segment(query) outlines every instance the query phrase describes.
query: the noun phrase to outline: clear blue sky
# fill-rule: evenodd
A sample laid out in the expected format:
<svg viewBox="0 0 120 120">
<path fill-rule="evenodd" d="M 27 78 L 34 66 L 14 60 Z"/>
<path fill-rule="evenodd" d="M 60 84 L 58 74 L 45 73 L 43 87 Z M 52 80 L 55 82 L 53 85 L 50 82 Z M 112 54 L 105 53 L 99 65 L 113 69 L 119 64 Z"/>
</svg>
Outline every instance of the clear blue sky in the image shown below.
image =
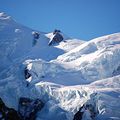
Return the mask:
<svg viewBox="0 0 120 120">
<path fill-rule="evenodd" d="M 52 31 L 56 28 L 59 29 L 69 36 L 85 40 L 89 40 L 96 37 L 117 32 L 120 32 L 120 0 L 0 0 L 0 10 L 1 12 L 5 12 L 10 15 L 17 21 L 20 23 L 30 27 L 34 29 L 39 30 L 44 32 L 48 32 Z"/>
</svg>

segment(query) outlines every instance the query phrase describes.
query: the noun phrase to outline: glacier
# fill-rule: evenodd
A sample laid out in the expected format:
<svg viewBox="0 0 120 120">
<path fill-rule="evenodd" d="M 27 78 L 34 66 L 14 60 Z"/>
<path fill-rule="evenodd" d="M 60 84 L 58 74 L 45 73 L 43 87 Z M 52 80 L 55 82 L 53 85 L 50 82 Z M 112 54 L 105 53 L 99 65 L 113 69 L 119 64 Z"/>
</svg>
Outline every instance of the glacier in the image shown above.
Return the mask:
<svg viewBox="0 0 120 120">
<path fill-rule="evenodd" d="M 32 99 L 36 99 L 38 98 L 44 101 L 45 105 L 42 110 L 38 112 L 36 120 L 72 120 L 75 114 L 83 104 L 87 104 L 88 103 L 93 105 L 96 112 L 95 120 L 120 120 L 120 102 L 119 104 L 120 96 L 120 37 L 120 33 L 116 33 L 109 35 L 104 36 L 88 41 L 80 40 L 71 38 L 66 35 L 62 33 L 64 40 L 58 44 L 52 46 L 48 46 L 49 41 L 53 38 L 53 32 L 47 33 L 39 31 L 40 37 L 37 42 L 36 46 L 32 46 L 33 37 L 32 34 L 33 31 L 38 31 L 29 28 L 18 23 L 5 13 L 0 13 L 0 64 L 0 98 L 2 98 L 6 105 L 17 110 L 20 97 L 27 97 Z M 24 76 L 24 71 L 25 67 L 27 67 L 32 76 L 31 76 L 28 88 L 26 85 L 26 80 Z M 87 120 L 85 117 L 83 120 Z"/>
</svg>

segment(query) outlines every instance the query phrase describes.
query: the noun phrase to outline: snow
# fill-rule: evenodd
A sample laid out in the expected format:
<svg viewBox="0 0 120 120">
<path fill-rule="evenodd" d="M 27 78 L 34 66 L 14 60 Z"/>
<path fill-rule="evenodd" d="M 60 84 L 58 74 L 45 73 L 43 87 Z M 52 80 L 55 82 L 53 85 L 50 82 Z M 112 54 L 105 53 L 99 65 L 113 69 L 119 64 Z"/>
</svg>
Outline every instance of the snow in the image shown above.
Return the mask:
<svg viewBox="0 0 120 120">
<path fill-rule="evenodd" d="M 53 32 L 51 32 L 44 35 L 51 40 L 52 40 L 54 36 Z M 71 38 L 67 36 L 67 35 L 62 32 L 59 33 L 63 36 L 64 40 L 71 39 Z"/>
<path fill-rule="evenodd" d="M 62 62 L 63 63 L 69 65 L 69 64 L 76 68 L 76 69 L 80 70 L 85 78 L 86 79 L 91 81 L 101 79 L 102 79 L 113 76 L 112 75 L 114 70 L 117 69 L 120 64 L 119 58 L 120 54 L 120 33 L 116 33 L 111 35 L 105 36 L 98 38 L 95 39 L 87 42 L 68 52 L 58 57 L 56 61 L 60 63 Z M 108 68 L 109 70 L 109 71 L 107 70 Z M 117 64 L 114 64 L 115 63 Z"/>
<path fill-rule="evenodd" d="M 68 52 L 73 49 L 79 46 L 84 43 L 86 42 L 81 40 L 75 39 L 68 39 L 62 42 L 59 42 L 61 43 L 57 46 L 55 47 L 60 48 L 61 48 L 65 50 L 67 52 Z"/>
<path fill-rule="evenodd" d="M 9 16 L 3 12 L 1 12 L 0 15 L 0 19 L 3 20 L 10 19 L 10 16 Z"/>
<path fill-rule="evenodd" d="M 120 40 L 120 33 L 118 34 L 114 34 L 110 36 L 116 36 L 116 39 L 111 40 L 110 44 L 106 43 L 107 44 L 108 44 L 106 48 L 104 47 L 99 48 L 98 46 L 102 46 L 97 43 L 96 38 L 95 41 L 96 42 L 95 44 L 93 39 L 91 43 L 91 41 L 86 43 L 84 43 L 76 48 L 60 56 L 55 60 L 53 60 L 49 62 L 39 60 L 35 61 L 31 61 L 37 70 L 39 72 L 34 71 L 34 68 L 33 71 L 35 72 L 40 76 L 45 76 L 44 80 L 49 82 L 51 81 L 58 84 L 69 85 L 81 84 L 89 83 L 93 81 L 110 77 L 112 77 L 114 72 L 120 65 L 119 57 L 120 55 L 120 45 L 118 44 Z M 111 47 L 112 40 L 115 43 L 117 43 L 112 46 Z M 102 38 L 97 38 L 98 42 Z M 103 44 L 106 42 L 102 40 Z M 103 37 L 102 39 L 106 38 L 107 37 Z M 91 49 L 93 50 L 88 50 Z M 65 62 L 64 60 L 65 58 Z"/>
<path fill-rule="evenodd" d="M 51 46 L 53 47 L 48 46 L 48 43 L 50 39 L 47 37 L 45 36 L 47 35 L 42 32 L 38 32 L 40 33 L 40 37 L 37 41 L 37 45 L 33 47 L 32 48 L 33 36 L 32 34 L 33 30 L 21 25 L 17 23 L 12 19 L 11 18 L 3 20 L 3 18 L 4 18 L 8 17 L 2 13 L 1 12 L 0 23 L 0 57 L 0 62 L 3 63 L 0 67 L 0 70 L 5 68 L 10 65 L 20 61 L 20 62 L 25 60 L 28 59 L 38 59 L 40 58 L 45 60 L 48 61 L 52 60 L 56 58 L 60 55 L 66 52 L 64 48 L 60 47 L 62 48 L 55 46 Z M 70 44 L 68 43 L 67 43 L 65 44 Z M 80 41 L 79 43 L 81 43 Z"/>
<path fill-rule="evenodd" d="M 15 29 L 16 34 L 17 33 L 20 33 L 22 31 L 19 29 Z"/>
<path fill-rule="evenodd" d="M 95 120 L 109 120 L 111 119 L 120 120 L 120 78 L 119 72 L 120 60 L 120 33 L 116 33 L 98 38 L 85 42 L 81 40 L 75 39 L 70 38 L 63 34 L 64 40 L 58 44 L 52 46 L 48 46 L 48 42 L 52 39 L 54 33 L 45 33 L 36 31 L 40 33 L 40 37 L 37 41 L 37 45 L 33 46 L 32 45 L 33 38 L 32 34 L 33 30 L 17 23 L 9 16 L 4 13 L 0 13 L 0 63 L 0 96 L 3 100 L 7 106 L 15 108 L 17 111 L 18 107 L 18 102 L 20 97 L 26 97 L 34 99 L 38 98 L 44 101 L 45 105 L 43 109 L 39 112 L 37 116 L 37 120 L 69 120 L 73 119 L 74 115 L 79 109 L 83 104 L 93 104 L 96 114 Z M 33 76 L 28 80 L 30 84 L 27 88 L 26 81 L 24 77 L 24 72 L 25 66 Z M 87 120 L 88 114 L 86 116 L 87 111 L 84 115 L 83 120 Z"/>
</svg>

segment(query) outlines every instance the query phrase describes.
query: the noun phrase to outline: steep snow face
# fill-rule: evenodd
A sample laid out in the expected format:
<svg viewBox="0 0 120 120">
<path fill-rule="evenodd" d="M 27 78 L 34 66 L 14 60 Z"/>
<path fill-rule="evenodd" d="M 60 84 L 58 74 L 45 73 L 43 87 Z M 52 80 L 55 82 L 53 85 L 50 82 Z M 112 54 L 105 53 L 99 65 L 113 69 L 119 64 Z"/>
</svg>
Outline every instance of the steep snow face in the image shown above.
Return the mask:
<svg viewBox="0 0 120 120">
<path fill-rule="evenodd" d="M 108 120 L 112 119 L 119 120 L 120 118 L 120 81 L 119 68 L 120 64 L 119 60 L 120 52 L 120 33 L 115 34 L 98 38 L 88 42 L 81 44 L 81 41 L 71 39 L 62 41 L 60 44 L 53 46 L 49 47 L 48 42 L 51 38 L 44 33 L 40 32 L 40 37 L 37 42 L 36 46 L 32 46 L 33 38 L 31 34 L 32 30 L 28 28 L 18 24 L 8 16 L 3 13 L 0 13 L 0 63 L 1 61 L 0 70 L 0 96 L 8 107 L 18 109 L 18 102 L 20 97 L 26 97 L 34 99 L 38 98 L 44 101 L 45 105 L 43 109 L 39 112 L 37 116 L 37 120 L 72 120 L 74 115 L 79 109 L 83 104 L 92 104 L 96 113 L 96 120 Z M 33 75 L 28 87 L 24 75 L 24 70 L 26 66 L 31 74 Z M 86 83 L 90 83 L 92 84 L 82 85 Z M 97 82 L 91 82 L 95 80 Z M 62 54 L 65 55 L 58 56 Z M 112 77 L 108 79 L 107 77 Z M 101 79 L 105 78 L 107 79 Z"/>
<path fill-rule="evenodd" d="M 31 48 L 32 39 L 31 32 L 32 30 L 29 29 L 18 24 L 11 19 L 12 18 L 3 13 L 1 13 L 0 16 L 0 59 L 1 57 L 0 62 L 3 64 L 0 67 L 0 71 L 4 68 L 13 63 L 17 58 L 22 59 L 22 55 L 23 56 L 27 53 L 28 53 L 30 48 Z"/>
<path fill-rule="evenodd" d="M 4 64 L 1 67 L 3 66 L 3 69 L 6 64 L 15 63 L 16 59 L 18 61 L 23 60 L 29 58 L 33 59 L 37 58 L 41 58 L 47 60 L 53 59 L 57 57 L 59 55 L 63 53 L 64 53 L 64 51 L 60 49 L 53 47 L 48 47 L 48 43 L 49 39 L 46 37 L 45 37 L 43 33 L 40 33 L 40 37 L 37 42 L 36 46 L 33 47 L 32 44 L 33 41 L 32 30 L 16 23 L 10 18 L 2 14 L 2 16 L 0 18 L 0 25 L 1 23 L 0 30 L 0 57 L 2 58 L 1 61 Z M 54 54 L 50 54 L 53 52 L 54 50 Z"/>
<path fill-rule="evenodd" d="M 117 34 L 114 34 L 98 38 L 92 40 L 83 44 L 67 53 L 58 57 L 56 61 L 61 62 L 62 62 L 65 64 L 70 64 L 72 65 L 82 72 L 82 73 L 85 78 L 85 79 L 92 80 L 96 80 L 105 78 L 113 76 L 113 71 L 117 69 L 120 64 L 120 60 L 119 62 L 120 56 L 120 33 L 115 33 Z"/>
<path fill-rule="evenodd" d="M 4 13 L 0 13 L 0 59 L 1 57 L 0 62 L 2 63 L 0 67 L 0 71 L 5 68 L 12 64 L 14 64 L 22 61 L 22 62 L 26 59 L 36 59 L 40 58 L 45 60 L 48 61 L 56 58 L 60 55 L 66 52 L 64 48 L 61 45 L 60 47 L 54 46 L 48 46 L 48 44 L 49 40 L 51 39 L 45 36 L 47 35 L 42 32 L 38 32 L 40 33 L 40 37 L 37 41 L 37 44 L 34 46 L 32 45 L 33 41 L 32 31 L 33 31 L 32 29 L 28 28 L 17 23 L 9 16 Z M 72 48 L 74 48 L 73 46 Z"/>
<path fill-rule="evenodd" d="M 90 82 L 101 79 L 111 77 L 117 75 L 119 75 L 119 71 L 120 61 L 119 62 L 120 56 L 120 43 L 119 45 L 120 39 L 120 35 L 118 32 L 117 34 L 109 35 L 109 37 L 107 36 L 100 38 L 84 43 L 76 48 L 60 56 L 58 56 L 58 58 L 49 62 L 39 60 L 35 60 L 27 61 L 27 65 L 31 64 L 33 65 L 32 70 L 31 68 L 32 73 L 35 73 L 39 76 L 35 77 L 35 75 L 33 75 L 33 79 L 37 79 L 55 83 L 65 85 L 73 85 L 90 83 Z M 54 46 L 56 47 L 60 47 L 59 46 L 64 43 L 61 42 L 58 46 Z M 69 40 L 68 47 L 70 43 L 70 41 Z M 41 76 L 44 76 L 44 78 L 41 78 Z M 65 46 L 63 45 L 62 45 L 63 47 Z M 66 42 L 65 43 L 67 46 Z"/>
<path fill-rule="evenodd" d="M 77 39 L 68 39 L 66 40 L 62 41 L 64 42 L 60 42 L 60 44 L 55 47 L 60 48 L 66 51 L 67 52 L 68 52 L 77 47 L 84 43 L 85 43 L 85 41 Z"/>
<path fill-rule="evenodd" d="M 89 85 L 88 85 L 90 89 L 93 89 L 98 93 L 97 98 L 97 103 L 99 114 L 97 117 L 100 119 L 104 120 L 110 118 L 108 119 L 112 118 L 111 119 L 119 120 L 120 118 L 120 105 L 118 101 L 119 101 L 120 97 L 120 75 L 115 77 L 110 78 L 97 81 Z"/>
<path fill-rule="evenodd" d="M 31 82 L 30 86 L 26 88 L 26 86 L 23 74 L 23 69 L 21 65 L 17 67 L 14 66 L 14 69 L 7 71 L 10 75 L 8 78 L 0 80 L 0 95 L 5 102 L 7 106 L 15 108 L 17 110 L 18 105 L 18 101 L 20 97 L 27 97 L 35 99 L 35 98 L 39 98 L 43 101 L 45 102 L 45 107 L 38 114 L 37 119 L 48 120 L 58 119 L 59 120 L 72 120 L 74 115 L 84 103 L 89 103 L 95 106 L 95 109 L 98 113 L 96 117 L 103 120 L 110 119 L 110 117 L 118 118 L 119 120 L 120 116 L 120 112 L 119 114 L 120 108 L 119 100 L 120 94 L 120 76 L 118 76 L 111 78 L 98 81 L 91 84 L 85 85 L 69 86 L 64 86 L 56 84 L 49 82 L 39 81 Z M 110 102 L 108 102 L 108 97 L 109 99 Z M 31 69 L 31 65 L 29 68 Z M 11 73 L 8 72 L 12 71 L 11 72 Z"/>
<path fill-rule="evenodd" d="M 52 62 L 48 62 L 38 59 L 40 60 L 27 60 L 24 62 L 25 66 L 29 66 L 30 65 L 32 66 L 30 70 L 29 71 L 32 75 L 32 79 L 31 83 L 35 83 L 41 81 L 53 82 L 54 83 L 64 85 L 75 85 L 80 84 L 87 83 L 90 82 L 83 79 L 85 78 L 82 78 L 82 76 L 80 72 L 81 71 L 76 71 L 75 69 L 71 69 L 69 66 L 67 67 L 63 65 L 62 66 L 59 64 L 55 63 L 51 61 Z"/>
<path fill-rule="evenodd" d="M 55 111 L 57 111 L 56 117 L 57 115 L 58 117 L 58 110 L 60 114 L 63 113 L 60 118 L 60 119 L 69 120 L 73 119 L 74 112 L 75 114 L 83 104 L 91 104 L 93 105 L 96 112 L 97 112 L 96 116 L 96 120 L 102 119 L 100 120 L 112 119 L 112 118 L 116 119 L 120 119 L 120 106 L 119 102 L 120 96 L 120 76 L 116 76 L 116 77 L 101 80 L 88 85 L 81 85 L 73 86 L 65 87 L 67 86 L 62 86 L 55 84 L 47 82 L 40 82 L 35 85 L 40 94 L 43 93 L 43 89 L 45 89 L 45 94 L 49 94 L 50 97 L 49 98 L 50 101 L 48 101 L 46 106 L 43 110 L 38 116 L 44 120 L 51 120 L 51 118 L 49 116 L 53 116 L 51 117 L 54 118 L 53 113 L 56 113 Z M 46 110 L 48 111 L 52 109 L 53 110 L 52 112 L 48 112 L 48 116 L 44 116 L 46 115 L 43 115 Z M 61 110 L 57 107 L 59 106 L 61 109 Z M 108 101 L 109 99 L 109 103 Z"/>
</svg>

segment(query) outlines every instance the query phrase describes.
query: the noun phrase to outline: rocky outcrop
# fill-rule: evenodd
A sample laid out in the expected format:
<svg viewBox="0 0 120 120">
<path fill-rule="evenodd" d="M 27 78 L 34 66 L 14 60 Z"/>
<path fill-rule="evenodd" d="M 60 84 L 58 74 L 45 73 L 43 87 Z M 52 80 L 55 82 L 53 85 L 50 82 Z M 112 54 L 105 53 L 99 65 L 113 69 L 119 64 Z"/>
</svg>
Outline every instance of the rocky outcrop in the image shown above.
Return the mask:
<svg viewBox="0 0 120 120">
<path fill-rule="evenodd" d="M 7 107 L 1 98 L 0 99 L 0 120 L 34 120 L 36 119 L 36 115 L 38 111 L 39 111 L 43 108 L 44 104 L 40 99 L 36 99 L 34 100 L 27 98 L 22 98 L 24 97 L 20 98 L 19 102 L 18 111 L 15 110 L 15 109 Z"/>
<path fill-rule="evenodd" d="M 64 38 L 63 37 L 60 30 L 55 30 L 53 33 L 53 38 L 49 41 L 48 45 L 50 46 L 50 45 L 61 42 Z"/>
<path fill-rule="evenodd" d="M 36 115 L 38 111 L 39 111 L 43 108 L 44 104 L 40 99 L 33 100 L 28 98 L 22 97 L 21 97 L 19 101 L 18 112 L 20 115 L 22 119 L 27 120 L 35 120 L 36 119 Z"/>
<path fill-rule="evenodd" d="M 8 108 L 4 103 L 0 97 L 0 120 L 22 120 L 19 115 L 17 111 L 16 110 L 12 108 Z"/>
</svg>

